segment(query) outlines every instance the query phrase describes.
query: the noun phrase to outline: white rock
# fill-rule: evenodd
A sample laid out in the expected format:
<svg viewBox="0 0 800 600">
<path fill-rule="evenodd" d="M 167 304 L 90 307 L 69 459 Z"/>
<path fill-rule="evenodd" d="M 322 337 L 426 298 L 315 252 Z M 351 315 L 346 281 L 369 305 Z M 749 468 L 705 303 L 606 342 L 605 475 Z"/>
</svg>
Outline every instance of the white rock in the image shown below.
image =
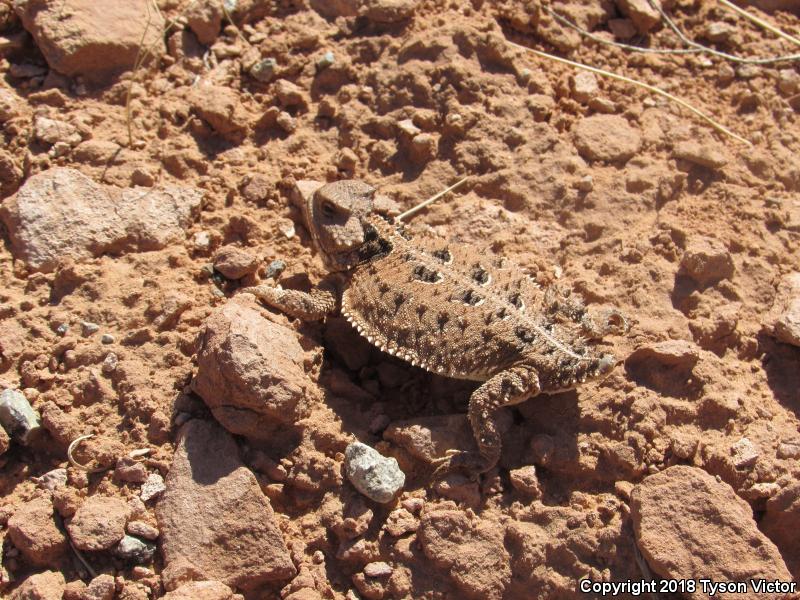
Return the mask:
<svg viewBox="0 0 800 600">
<path fill-rule="evenodd" d="M 388 563 L 381 561 L 377 561 L 366 564 L 363 570 L 367 577 L 377 578 L 378 577 L 387 577 L 392 574 L 393 568 Z"/>
<path fill-rule="evenodd" d="M 596 77 L 593 73 L 586 71 L 579 71 L 572 79 L 572 94 L 575 99 L 580 102 L 585 103 L 595 97 L 599 92 L 599 88 Z"/>
<path fill-rule="evenodd" d="M 753 443 L 748 438 L 743 437 L 731 446 L 731 453 L 733 457 L 734 467 L 739 468 L 750 467 L 756 462 L 759 457 L 759 452 Z"/>
<path fill-rule="evenodd" d="M 163 477 L 157 473 L 151 473 L 143 485 L 140 492 L 140 497 L 143 502 L 147 502 L 149 500 L 158 496 L 166 490 L 166 488 Z"/>
<path fill-rule="evenodd" d="M 77 145 L 82 139 L 76 128 L 71 124 L 61 121 L 39 116 L 34 120 L 34 137 L 40 142 L 52 145 L 61 142 L 65 143 L 71 146 Z"/>
</svg>

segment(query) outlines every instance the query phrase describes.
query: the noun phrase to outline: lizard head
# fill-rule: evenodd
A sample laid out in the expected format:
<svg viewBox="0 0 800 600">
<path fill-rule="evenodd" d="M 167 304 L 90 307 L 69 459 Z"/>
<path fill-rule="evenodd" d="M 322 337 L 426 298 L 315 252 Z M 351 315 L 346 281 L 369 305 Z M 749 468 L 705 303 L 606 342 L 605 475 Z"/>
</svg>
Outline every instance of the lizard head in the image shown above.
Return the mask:
<svg viewBox="0 0 800 600">
<path fill-rule="evenodd" d="M 374 231 L 368 224 L 367 219 L 372 211 L 376 190 L 372 186 L 357 180 L 343 180 L 323 185 L 308 199 L 306 208 L 307 226 L 327 268 L 333 271 L 344 271 L 357 265 L 364 260 L 364 249 L 374 236 Z"/>
</svg>

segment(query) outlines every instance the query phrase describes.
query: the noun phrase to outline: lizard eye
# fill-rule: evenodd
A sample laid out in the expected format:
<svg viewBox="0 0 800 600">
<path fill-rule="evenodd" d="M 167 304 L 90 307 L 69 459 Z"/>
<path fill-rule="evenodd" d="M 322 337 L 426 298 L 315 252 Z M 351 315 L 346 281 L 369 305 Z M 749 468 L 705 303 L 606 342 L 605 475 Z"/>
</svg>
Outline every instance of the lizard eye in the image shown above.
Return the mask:
<svg viewBox="0 0 800 600">
<path fill-rule="evenodd" d="M 336 213 L 336 207 L 329 201 L 324 201 L 321 206 L 321 211 L 323 215 L 327 218 L 332 218 Z"/>
</svg>

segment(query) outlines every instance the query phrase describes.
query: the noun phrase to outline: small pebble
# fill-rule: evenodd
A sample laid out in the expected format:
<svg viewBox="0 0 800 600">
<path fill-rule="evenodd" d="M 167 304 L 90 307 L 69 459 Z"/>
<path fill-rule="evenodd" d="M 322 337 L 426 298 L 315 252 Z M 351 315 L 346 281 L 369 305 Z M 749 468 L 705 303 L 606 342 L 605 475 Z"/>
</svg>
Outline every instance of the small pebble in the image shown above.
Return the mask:
<svg viewBox="0 0 800 600">
<path fill-rule="evenodd" d="M 200 251 L 204 251 L 208 250 L 211 244 L 211 239 L 209 233 L 205 231 L 201 231 L 194 234 L 193 239 L 193 244 L 196 250 Z"/>
<path fill-rule="evenodd" d="M 18 390 L 9 388 L 0 393 L 0 423 L 11 436 L 15 437 L 24 443 L 28 441 L 32 433 L 40 429 L 41 425 L 40 417 L 36 410 L 32 408 L 26 397 Z"/>
<path fill-rule="evenodd" d="M 159 537 L 160 533 L 158 529 L 142 521 L 129 521 L 126 526 L 126 531 L 133 536 L 147 540 L 153 541 Z"/>
<path fill-rule="evenodd" d="M 377 561 L 366 564 L 364 568 L 364 574 L 368 577 L 376 578 L 379 577 L 387 577 L 391 575 L 394 569 L 387 563 L 382 561 Z"/>
<path fill-rule="evenodd" d="M 149 500 L 158 496 L 166 490 L 166 487 L 162 476 L 157 473 L 151 473 L 141 488 L 140 497 L 143 502 L 147 502 Z"/>
<path fill-rule="evenodd" d="M 87 337 L 95 333 L 99 330 L 99 325 L 95 323 L 87 321 L 83 321 L 81 324 L 81 331 L 83 336 Z"/>
<path fill-rule="evenodd" d="M 265 59 L 258 61 L 249 68 L 249 74 L 258 81 L 265 83 L 269 82 L 274 77 L 277 64 L 276 60 L 273 58 L 265 58 Z"/>
<path fill-rule="evenodd" d="M 113 335 L 106 333 L 102 335 L 101 339 L 101 343 L 106 344 L 110 344 L 114 343 L 115 339 Z"/>
<path fill-rule="evenodd" d="M 593 190 L 593 179 L 591 175 L 586 175 L 576 182 L 575 188 L 582 192 L 587 193 Z"/>
<path fill-rule="evenodd" d="M 286 264 L 283 260 L 277 259 L 271 262 L 268 266 L 265 273 L 265 278 L 270 279 L 270 278 L 274 279 L 280 276 L 280 274 L 286 269 Z"/>
<path fill-rule="evenodd" d="M 110 351 L 106 356 L 101 366 L 101 370 L 103 374 L 109 375 L 115 371 L 118 365 L 118 358 L 116 354 Z"/>
<path fill-rule="evenodd" d="M 323 55 L 317 62 L 317 69 L 322 70 L 333 65 L 335 60 L 334 53 L 331 51 L 326 51 Z"/>
<path fill-rule="evenodd" d="M 61 487 L 67 486 L 67 470 L 64 468 L 59 468 L 50 471 L 39 477 L 37 484 L 40 488 L 45 489 L 51 492 Z"/>
<path fill-rule="evenodd" d="M 121 559 L 141 564 L 149 562 L 152 558 L 156 550 L 155 544 L 150 543 L 129 535 L 125 535 L 114 548 L 113 553 Z"/>
<path fill-rule="evenodd" d="M 734 465 L 737 469 L 753 466 L 759 457 L 759 452 L 753 443 L 748 438 L 743 437 L 731 446 L 731 452 L 733 456 Z"/>
<path fill-rule="evenodd" d="M 357 490 L 369 498 L 380 503 L 386 503 L 392 500 L 397 492 L 405 483 L 405 474 L 400 469 L 396 459 L 392 457 L 384 457 L 374 449 L 360 442 L 354 442 L 347 446 L 345 453 L 345 471 L 348 478 Z"/>
<path fill-rule="evenodd" d="M 59 335 L 63 337 L 68 332 L 69 328 L 69 327 L 66 323 L 62 323 L 64 324 L 59 325 L 56 331 Z"/>
</svg>

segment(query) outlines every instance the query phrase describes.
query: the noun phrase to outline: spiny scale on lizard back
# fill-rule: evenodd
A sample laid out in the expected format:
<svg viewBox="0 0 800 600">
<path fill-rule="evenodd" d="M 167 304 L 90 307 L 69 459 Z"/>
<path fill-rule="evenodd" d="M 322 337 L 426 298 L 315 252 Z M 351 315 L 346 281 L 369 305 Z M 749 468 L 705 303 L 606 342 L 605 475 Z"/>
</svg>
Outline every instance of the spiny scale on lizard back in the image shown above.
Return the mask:
<svg viewBox="0 0 800 600">
<path fill-rule="evenodd" d="M 596 353 L 585 337 L 592 332 L 592 323 L 581 303 L 551 288 L 543 290 L 517 267 L 502 257 L 480 252 L 470 246 L 451 244 L 444 240 L 413 240 L 403 229 L 373 215 L 366 220 L 367 236 L 383 240 L 383 251 L 355 268 L 345 286 L 342 298 L 342 313 L 370 342 L 385 351 L 432 372 L 452 377 L 483 381 L 515 364 L 525 361 L 537 365 L 543 391 L 568 389 L 611 368 L 610 357 Z"/>
</svg>

